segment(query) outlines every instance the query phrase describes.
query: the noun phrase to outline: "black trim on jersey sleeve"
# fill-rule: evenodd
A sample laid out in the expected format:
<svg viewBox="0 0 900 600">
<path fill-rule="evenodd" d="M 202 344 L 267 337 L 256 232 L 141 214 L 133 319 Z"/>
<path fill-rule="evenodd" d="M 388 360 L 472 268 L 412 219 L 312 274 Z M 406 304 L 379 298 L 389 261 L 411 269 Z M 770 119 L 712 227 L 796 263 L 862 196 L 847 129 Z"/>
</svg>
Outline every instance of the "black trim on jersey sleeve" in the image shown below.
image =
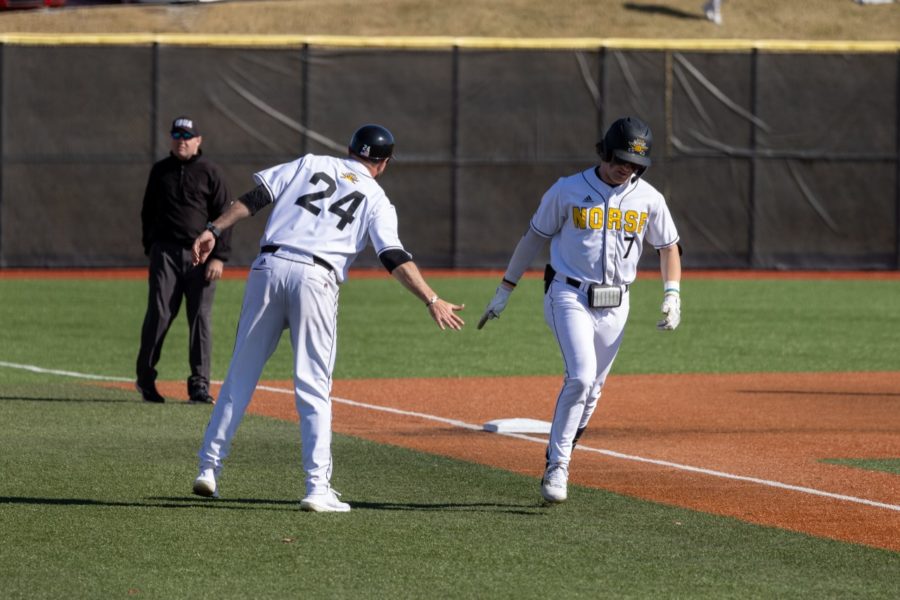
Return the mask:
<svg viewBox="0 0 900 600">
<path fill-rule="evenodd" d="M 680 242 L 680 240 L 669 244 L 656 248 L 657 255 L 658 253 L 659 255 L 661 250 L 672 246 L 676 244 L 679 252 L 679 256 L 683 256 L 683 247 Z"/>
<path fill-rule="evenodd" d="M 539 236 L 544 238 L 549 239 L 553 237 L 553 234 L 547 234 L 541 231 L 534 226 L 533 222 L 530 222 L 529 225 L 530 229 L 535 232 L 535 234 L 539 235 Z"/>
<path fill-rule="evenodd" d="M 260 210 L 274 201 L 267 187 L 261 184 L 255 188 L 239 197 L 239 201 L 247 207 L 253 216 Z"/>
<path fill-rule="evenodd" d="M 380 260 L 389 273 L 401 265 L 412 260 L 412 256 L 404 250 L 396 248 L 391 248 L 383 251 L 379 256 Z"/>
</svg>

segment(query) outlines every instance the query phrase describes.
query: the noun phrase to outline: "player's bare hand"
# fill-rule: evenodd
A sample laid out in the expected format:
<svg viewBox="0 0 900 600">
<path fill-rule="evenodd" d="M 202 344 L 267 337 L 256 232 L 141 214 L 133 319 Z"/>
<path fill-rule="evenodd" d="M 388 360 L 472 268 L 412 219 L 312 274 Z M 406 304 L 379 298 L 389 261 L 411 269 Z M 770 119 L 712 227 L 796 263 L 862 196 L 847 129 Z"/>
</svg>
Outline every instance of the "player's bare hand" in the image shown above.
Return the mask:
<svg viewBox="0 0 900 600">
<path fill-rule="evenodd" d="M 203 231 L 195 240 L 192 247 L 192 255 L 194 265 L 205 263 L 212 251 L 216 242 L 216 240 L 211 231 Z"/>
<path fill-rule="evenodd" d="M 205 275 L 206 280 L 211 282 L 221 279 L 224 269 L 224 264 L 222 260 L 216 258 L 207 260 Z"/>
<path fill-rule="evenodd" d="M 657 322 L 657 329 L 663 331 L 676 329 L 680 323 L 680 295 L 677 293 L 666 293 L 661 306 L 661 311 L 665 317 Z"/>
<path fill-rule="evenodd" d="M 435 302 L 428 306 L 429 311 L 436 324 L 443 330 L 449 328 L 455 330 L 461 330 L 465 323 L 462 318 L 457 315 L 456 312 L 463 310 L 465 305 L 457 305 L 438 298 Z"/>
<path fill-rule="evenodd" d="M 505 308 L 508 302 L 511 290 L 500 284 L 497 289 L 494 296 L 487 306 L 477 326 L 477 329 L 482 329 L 489 319 L 499 318 L 500 314 Z"/>
</svg>

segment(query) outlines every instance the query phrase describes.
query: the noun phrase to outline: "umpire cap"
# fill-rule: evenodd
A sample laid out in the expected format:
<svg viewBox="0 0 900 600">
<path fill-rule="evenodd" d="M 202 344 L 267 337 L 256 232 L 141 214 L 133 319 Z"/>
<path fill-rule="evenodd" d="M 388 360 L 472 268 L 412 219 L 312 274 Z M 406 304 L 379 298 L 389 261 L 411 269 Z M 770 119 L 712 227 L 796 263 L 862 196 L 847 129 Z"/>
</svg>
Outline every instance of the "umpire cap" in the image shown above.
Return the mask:
<svg viewBox="0 0 900 600">
<path fill-rule="evenodd" d="M 392 158 L 394 147 L 394 138 L 390 131 L 384 127 L 374 124 L 367 124 L 356 130 L 351 138 L 348 149 L 351 153 L 367 160 L 378 162 Z"/>
<path fill-rule="evenodd" d="M 171 128 L 171 133 L 181 132 L 183 133 L 187 133 L 193 136 L 199 136 L 200 133 L 195 120 L 188 116 L 180 116 L 173 120 Z"/>
</svg>

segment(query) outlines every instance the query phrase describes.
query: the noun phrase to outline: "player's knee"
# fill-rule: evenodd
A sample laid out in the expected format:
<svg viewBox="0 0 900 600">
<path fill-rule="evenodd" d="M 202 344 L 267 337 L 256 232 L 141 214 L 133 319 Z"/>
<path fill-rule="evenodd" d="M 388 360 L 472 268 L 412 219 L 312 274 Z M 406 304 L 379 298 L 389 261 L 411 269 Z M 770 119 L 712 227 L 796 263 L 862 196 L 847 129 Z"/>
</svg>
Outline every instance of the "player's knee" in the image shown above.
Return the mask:
<svg viewBox="0 0 900 600">
<path fill-rule="evenodd" d="M 589 393 L 594 388 L 595 379 L 593 375 L 591 374 L 580 375 L 576 374 L 565 379 L 565 384 L 567 391 L 579 398 L 581 403 L 585 402 Z"/>
</svg>

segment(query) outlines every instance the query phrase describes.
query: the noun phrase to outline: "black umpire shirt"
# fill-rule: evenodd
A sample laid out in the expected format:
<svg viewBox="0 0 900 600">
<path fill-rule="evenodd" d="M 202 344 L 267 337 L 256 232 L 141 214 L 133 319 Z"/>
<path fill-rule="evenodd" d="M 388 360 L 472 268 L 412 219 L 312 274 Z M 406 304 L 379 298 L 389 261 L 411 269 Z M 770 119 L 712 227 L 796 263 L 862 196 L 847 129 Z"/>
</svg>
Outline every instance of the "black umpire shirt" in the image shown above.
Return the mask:
<svg viewBox="0 0 900 600">
<path fill-rule="evenodd" d="M 206 224 L 221 215 L 233 201 L 219 168 L 199 153 L 187 161 L 183 161 L 171 154 L 153 165 L 149 176 L 142 207 L 142 241 L 145 254 L 149 255 L 151 246 L 157 242 L 171 242 L 189 249 L 198 235 L 204 231 Z M 226 229 L 217 241 L 211 256 L 227 262 L 231 249 L 231 229 Z"/>
</svg>

